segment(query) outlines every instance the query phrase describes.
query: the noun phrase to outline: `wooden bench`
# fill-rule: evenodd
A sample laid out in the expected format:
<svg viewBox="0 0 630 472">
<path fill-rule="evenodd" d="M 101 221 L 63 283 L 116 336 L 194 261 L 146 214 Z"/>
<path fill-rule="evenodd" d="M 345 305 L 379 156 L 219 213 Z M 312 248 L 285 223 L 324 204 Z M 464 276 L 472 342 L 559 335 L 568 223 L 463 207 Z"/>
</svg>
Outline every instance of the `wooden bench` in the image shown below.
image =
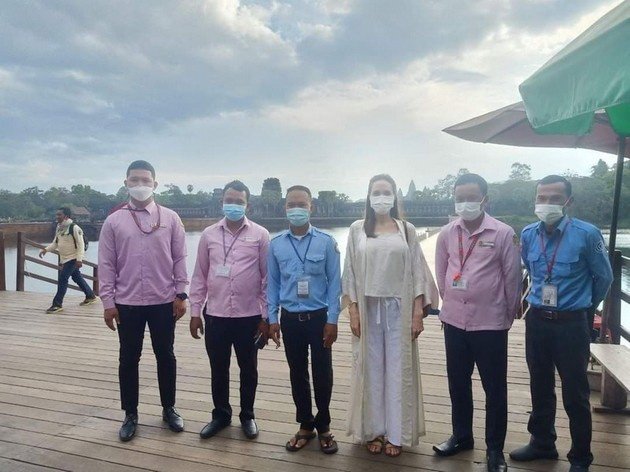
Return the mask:
<svg viewBox="0 0 630 472">
<path fill-rule="evenodd" d="M 601 389 L 601 402 L 602 408 L 593 408 L 597 411 L 621 411 L 628 412 L 624 408 L 626 407 L 628 394 L 630 390 L 630 350 L 627 346 L 611 344 L 590 344 L 590 350 L 591 356 L 602 366 Z"/>
</svg>

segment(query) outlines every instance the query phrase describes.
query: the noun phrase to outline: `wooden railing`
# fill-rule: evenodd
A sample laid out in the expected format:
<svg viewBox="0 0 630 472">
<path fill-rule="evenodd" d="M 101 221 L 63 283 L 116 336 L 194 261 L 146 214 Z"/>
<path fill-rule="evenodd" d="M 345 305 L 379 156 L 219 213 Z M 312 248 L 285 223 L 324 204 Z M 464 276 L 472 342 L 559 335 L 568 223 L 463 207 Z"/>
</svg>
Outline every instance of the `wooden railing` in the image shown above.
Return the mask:
<svg viewBox="0 0 630 472">
<path fill-rule="evenodd" d="M 630 294 L 623 291 L 622 286 L 623 268 L 630 270 L 630 258 L 622 256 L 621 251 L 615 251 L 611 259 L 614 279 L 607 299 L 605 303 L 605 315 L 603 319 L 601 332 L 602 334 L 601 342 L 610 342 L 613 344 L 620 344 L 621 337 L 630 342 L 630 331 L 621 324 L 621 303 L 630 303 Z M 606 339 L 608 331 L 610 331 L 610 339 Z"/>
<path fill-rule="evenodd" d="M 58 264 L 54 264 L 26 254 L 26 247 L 31 246 L 40 249 L 45 249 L 46 246 L 31 240 L 25 237 L 22 232 L 17 232 L 17 259 L 16 282 L 16 291 L 24 291 L 25 278 L 30 277 L 38 280 L 57 285 L 58 281 L 26 270 L 26 261 L 58 271 L 62 270 L 62 265 Z M 98 268 L 97 264 L 84 260 L 82 260 L 83 266 L 91 267 L 93 272 L 92 276 L 81 274 L 86 279 L 92 281 L 93 292 L 98 296 Z M 68 288 L 79 291 L 82 291 L 78 286 L 69 284 Z M 57 250 L 52 252 L 58 254 Z M 4 262 L 2 266 L 4 269 Z"/>
<path fill-rule="evenodd" d="M 6 291 L 6 282 L 5 263 L 6 265 L 5 258 L 5 248 L 4 233 L 0 231 L 0 291 Z"/>
</svg>

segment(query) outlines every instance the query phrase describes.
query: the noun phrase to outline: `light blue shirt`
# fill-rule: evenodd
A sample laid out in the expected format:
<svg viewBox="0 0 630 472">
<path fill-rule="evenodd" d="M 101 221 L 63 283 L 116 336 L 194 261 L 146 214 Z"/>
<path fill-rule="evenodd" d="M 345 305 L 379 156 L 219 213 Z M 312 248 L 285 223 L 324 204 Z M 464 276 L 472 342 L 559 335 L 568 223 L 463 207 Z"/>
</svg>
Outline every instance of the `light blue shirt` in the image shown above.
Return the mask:
<svg viewBox="0 0 630 472">
<path fill-rule="evenodd" d="M 604 299 L 613 280 L 613 275 L 603 238 L 599 229 L 590 224 L 575 218 L 564 217 L 550 237 L 546 232 L 542 222 L 530 224 L 523 229 L 521 239 L 522 258 L 532 279 L 532 288 L 527 300 L 533 307 L 554 309 L 560 311 L 569 311 L 587 309 L 592 306 L 597 306 Z M 542 304 L 542 287 L 547 283 L 555 285 L 558 291 L 557 307 L 547 307 Z M 557 244 L 561 237 L 550 281 L 546 282 L 548 269 L 547 261 L 551 262 Z M 545 254 L 542 253 L 541 234 L 543 238 Z"/>
<path fill-rule="evenodd" d="M 268 257 L 268 271 L 267 290 L 269 323 L 278 323 L 279 308 L 298 313 L 328 308 L 327 323 L 336 324 L 339 316 L 341 287 L 340 254 L 336 243 L 333 237 L 311 226 L 305 236 L 299 239 L 288 230 L 281 233 L 271 240 Z M 309 297 L 298 297 L 298 280 L 303 278 L 308 279 Z"/>
</svg>

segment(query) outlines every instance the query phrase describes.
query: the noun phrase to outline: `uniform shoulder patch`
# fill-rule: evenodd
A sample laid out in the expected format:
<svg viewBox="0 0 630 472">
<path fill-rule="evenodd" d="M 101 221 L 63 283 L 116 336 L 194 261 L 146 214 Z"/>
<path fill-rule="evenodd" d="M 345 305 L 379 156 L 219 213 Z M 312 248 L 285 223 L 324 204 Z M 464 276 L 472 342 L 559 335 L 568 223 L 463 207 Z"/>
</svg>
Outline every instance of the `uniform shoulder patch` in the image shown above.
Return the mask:
<svg viewBox="0 0 630 472">
<path fill-rule="evenodd" d="M 599 253 L 603 253 L 605 250 L 605 244 L 602 238 L 595 244 L 595 251 Z"/>
</svg>

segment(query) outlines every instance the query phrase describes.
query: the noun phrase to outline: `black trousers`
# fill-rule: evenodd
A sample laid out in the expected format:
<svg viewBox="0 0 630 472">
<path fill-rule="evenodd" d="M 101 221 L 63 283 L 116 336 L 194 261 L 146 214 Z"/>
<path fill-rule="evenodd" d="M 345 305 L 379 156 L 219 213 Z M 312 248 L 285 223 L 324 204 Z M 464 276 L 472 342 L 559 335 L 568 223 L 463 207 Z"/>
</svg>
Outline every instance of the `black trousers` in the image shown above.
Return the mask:
<svg viewBox="0 0 630 472">
<path fill-rule="evenodd" d="M 233 345 L 240 370 L 240 421 L 254 419 L 254 405 L 256 390 L 258 382 L 257 359 L 257 349 L 254 343 L 254 338 L 258 330 L 258 325 L 261 320 L 261 315 L 251 317 L 239 318 L 229 318 L 209 316 L 204 314 L 205 322 L 205 343 L 211 367 L 211 385 L 214 407 L 211 418 L 227 422 L 231 421 L 232 409 L 229 400 L 230 374 L 230 362 Z"/>
<path fill-rule="evenodd" d="M 569 420 L 572 445 L 567 457 L 572 464 L 581 465 L 589 465 L 593 458 L 590 447 L 592 432 L 592 423 L 590 407 L 590 390 L 587 377 L 587 370 L 590 348 L 590 330 L 588 326 L 586 312 L 577 312 L 574 320 L 548 320 L 538 314 L 533 306 L 526 319 L 526 357 L 530 374 L 530 383 L 532 407 L 528 425 L 532 444 L 542 448 L 554 448 L 556 437 L 555 424 L 556 404 L 555 381 L 555 368 L 561 380 L 563 404 Z"/>
<path fill-rule="evenodd" d="M 154 353 L 156 358 L 159 389 L 162 407 L 167 408 L 175 405 L 176 387 L 176 360 L 174 352 L 175 319 L 173 315 L 173 303 L 143 306 L 117 305 L 120 321 L 118 332 L 120 344 L 119 365 L 119 377 L 122 409 L 128 413 L 137 413 L 139 392 L 139 378 L 138 367 L 141 356 L 146 323 L 148 324 Z"/>
<path fill-rule="evenodd" d="M 449 390 L 452 407 L 452 421 L 453 435 L 460 441 L 473 440 L 473 413 L 472 374 L 476 363 L 486 397 L 485 407 L 486 411 L 485 434 L 487 450 L 503 451 L 507 428 L 507 360 L 508 330 L 466 331 L 445 323 L 444 329 Z"/>
<path fill-rule="evenodd" d="M 282 309 L 281 324 L 281 329 L 284 342 L 286 356 L 290 370 L 290 377 L 293 399 L 296 406 L 296 419 L 302 429 L 309 430 L 317 429 L 319 434 L 329 432 L 330 418 L 329 406 L 333 387 L 332 348 L 325 348 L 323 344 L 323 333 L 327 318 L 327 310 L 323 309 L 304 314 L 289 313 Z M 313 417 L 309 371 L 308 367 L 309 359 L 309 346 L 310 350 L 315 403 L 317 407 L 317 414 Z"/>
</svg>

